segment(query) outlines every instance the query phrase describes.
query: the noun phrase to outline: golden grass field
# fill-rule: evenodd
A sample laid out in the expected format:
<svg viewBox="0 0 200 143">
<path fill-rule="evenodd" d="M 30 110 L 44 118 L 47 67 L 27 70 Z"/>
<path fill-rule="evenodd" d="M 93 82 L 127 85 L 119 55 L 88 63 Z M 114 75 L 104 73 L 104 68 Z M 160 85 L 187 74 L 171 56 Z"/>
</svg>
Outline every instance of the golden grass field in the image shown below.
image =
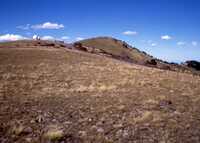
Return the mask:
<svg viewBox="0 0 200 143">
<path fill-rule="evenodd" d="M 51 142 L 60 143 L 142 143 L 200 143 L 200 77 L 196 75 L 185 73 L 163 70 L 128 63 L 102 56 L 64 48 L 42 47 L 30 44 L 28 49 L 20 44 L 10 49 L 9 45 L 5 45 L 0 48 L 0 142 L 3 143 L 47 143 Z"/>
</svg>

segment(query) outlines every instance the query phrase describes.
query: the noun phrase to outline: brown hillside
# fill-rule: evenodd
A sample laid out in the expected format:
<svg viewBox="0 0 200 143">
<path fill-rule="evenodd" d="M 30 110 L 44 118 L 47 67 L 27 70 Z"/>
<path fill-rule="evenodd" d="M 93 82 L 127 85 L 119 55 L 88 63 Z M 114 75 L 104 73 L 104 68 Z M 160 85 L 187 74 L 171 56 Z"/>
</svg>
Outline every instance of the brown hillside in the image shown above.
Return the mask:
<svg viewBox="0 0 200 143">
<path fill-rule="evenodd" d="M 18 42 L 18 46 L 14 48 L 8 43 L 0 46 L 0 143 L 47 143 L 51 142 L 56 143 L 86 143 L 90 142 L 99 143 L 119 143 L 134 142 L 153 143 L 157 142 L 162 143 L 167 142 L 174 143 L 178 142 L 185 143 L 198 143 L 200 130 L 200 103 L 200 77 L 189 74 L 158 69 L 129 63 L 103 56 L 66 48 L 54 48 L 54 46 L 34 46 L 33 42 L 29 42 L 29 46 L 22 42 Z"/>
<path fill-rule="evenodd" d="M 141 52 L 137 49 L 130 46 L 126 43 L 122 41 L 113 38 L 105 37 L 96 37 L 98 38 L 94 38 L 81 41 L 81 42 L 84 46 L 91 47 L 95 48 L 100 49 L 108 53 L 112 54 L 117 57 L 117 56 L 126 59 L 126 58 L 132 60 L 134 62 L 144 64 L 147 60 L 152 59 L 152 57 L 142 52 Z"/>
<path fill-rule="evenodd" d="M 95 53 L 100 53 L 104 53 L 104 54 L 116 59 L 122 60 L 128 62 L 146 66 L 162 69 L 167 70 L 177 71 L 186 72 L 194 72 L 195 74 L 195 71 L 191 70 L 191 69 L 184 66 L 175 64 L 171 64 L 167 62 L 157 59 L 150 55 L 144 52 L 139 50 L 136 48 L 129 45 L 125 42 L 114 38 L 106 37 L 99 37 L 95 38 L 87 39 L 79 42 L 85 47 L 89 47 L 91 48 L 101 50 Z"/>
</svg>

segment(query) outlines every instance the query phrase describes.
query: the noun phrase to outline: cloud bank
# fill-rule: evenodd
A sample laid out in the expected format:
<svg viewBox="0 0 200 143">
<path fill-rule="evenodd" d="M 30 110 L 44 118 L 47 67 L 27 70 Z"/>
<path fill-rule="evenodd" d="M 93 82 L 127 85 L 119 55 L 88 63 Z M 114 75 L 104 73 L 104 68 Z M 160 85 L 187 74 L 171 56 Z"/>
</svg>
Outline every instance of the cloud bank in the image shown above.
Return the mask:
<svg viewBox="0 0 200 143">
<path fill-rule="evenodd" d="M 76 41 L 80 41 L 85 39 L 81 37 L 78 37 L 77 36 Z"/>
<path fill-rule="evenodd" d="M 64 25 L 62 24 L 47 22 L 46 22 L 42 24 L 32 25 L 31 28 L 34 29 L 60 29 L 64 28 Z"/>
<path fill-rule="evenodd" d="M 71 38 L 67 36 L 63 36 L 62 38 L 61 36 L 61 40 L 69 40 Z"/>
<path fill-rule="evenodd" d="M 41 36 L 41 40 L 47 40 L 52 41 L 57 39 L 52 36 L 43 36 L 42 38 Z"/>
<path fill-rule="evenodd" d="M 7 41 L 13 41 L 22 40 L 29 39 L 20 35 L 10 34 L 6 34 L 4 35 L 0 35 L 0 42 Z"/>
</svg>

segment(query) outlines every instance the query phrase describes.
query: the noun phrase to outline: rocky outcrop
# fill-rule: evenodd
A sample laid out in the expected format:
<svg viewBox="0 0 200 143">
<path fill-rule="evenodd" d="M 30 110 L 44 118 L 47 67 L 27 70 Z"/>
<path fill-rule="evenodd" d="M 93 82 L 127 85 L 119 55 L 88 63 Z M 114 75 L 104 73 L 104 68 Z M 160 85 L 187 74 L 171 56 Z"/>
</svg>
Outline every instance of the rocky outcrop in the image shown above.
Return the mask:
<svg viewBox="0 0 200 143">
<path fill-rule="evenodd" d="M 192 60 L 193 61 L 186 61 L 186 63 L 185 64 L 189 67 L 194 69 L 200 71 L 200 62 Z"/>
</svg>

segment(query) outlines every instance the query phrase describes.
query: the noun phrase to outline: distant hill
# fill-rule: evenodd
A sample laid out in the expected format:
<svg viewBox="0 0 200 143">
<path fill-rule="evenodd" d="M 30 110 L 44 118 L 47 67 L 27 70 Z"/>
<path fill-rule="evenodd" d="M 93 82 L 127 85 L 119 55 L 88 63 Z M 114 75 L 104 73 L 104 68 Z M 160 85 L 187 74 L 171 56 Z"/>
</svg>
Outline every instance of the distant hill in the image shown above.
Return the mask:
<svg viewBox="0 0 200 143">
<path fill-rule="evenodd" d="M 94 38 L 81 41 L 80 42 L 85 46 L 100 49 L 104 51 L 109 54 L 113 54 L 112 55 L 126 60 L 133 61 L 133 62 L 143 64 L 148 60 L 152 59 L 152 57 L 143 52 L 142 52 L 137 49 L 133 47 L 132 47 L 125 42 L 113 38 L 107 37 L 97 37 L 99 38 Z"/>
<path fill-rule="evenodd" d="M 111 57 L 117 59 L 132 63 L 138 64 L 141 65 L 153 67 L 161 69 L 177 71 L 185 71 L 183 72 L 191 71 L 191 69 L 185 66 L 176 64 L 172 64 L 162 60 L 155 58 L 152 56 L 147 54 L 147 53 L 136 48 L 131 46 L 125 42 L 114 38 L 108 37 L 95 37 L 97 38 L 93 38 L 80 41 L 77 43 L 81 43 L 83 47 L 88 48 L 92 48 L 95 52 L 97 54 L 103 53 L 103 54 Z M 96 49 L 100 50 L 101 51 L 96 51 L 98 50 Z"/>
</svg>

